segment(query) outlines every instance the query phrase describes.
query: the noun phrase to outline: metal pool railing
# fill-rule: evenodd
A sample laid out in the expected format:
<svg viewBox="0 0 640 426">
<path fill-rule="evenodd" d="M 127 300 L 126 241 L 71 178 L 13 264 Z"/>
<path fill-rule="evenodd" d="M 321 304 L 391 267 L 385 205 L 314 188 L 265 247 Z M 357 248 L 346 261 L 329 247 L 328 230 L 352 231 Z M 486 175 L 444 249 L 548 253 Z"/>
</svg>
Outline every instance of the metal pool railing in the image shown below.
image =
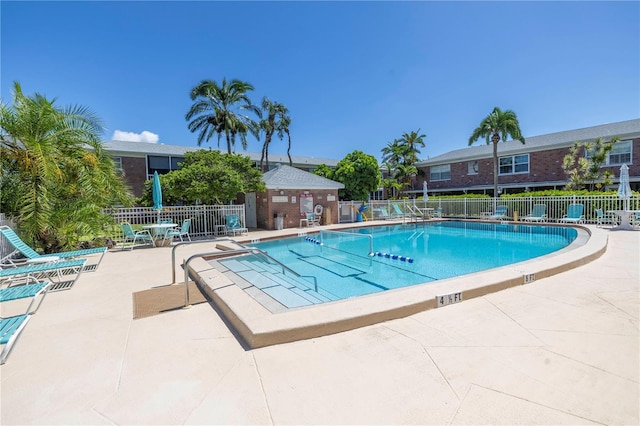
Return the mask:
<svg viewBox="0 0 640 426">
<path fill-rule="evenodd" d="M 351 237 L 358 237 L 362 238 L 365 237 L 369 239 L 369 250 L 368 254 L 370 255 L 374 253 L 373 246 L 373 236 L 369 234 L 361 234 L 349 232 L 336 231 L 330 230 L 320 230 L 320 240 L 321 244 L 324 244 L 325 235 L 336 235 L 340 236 L 341 235 Z"/>
<path fill-rule="evenodd" d="M 189 291 L 188 287 L 189 275 L 189 264 L 193 259 L 205 257 L 212 257 L 245 254 L 251 254 L 257 257 L 262 257 L 268 261 L 281 267 L 283 274 L 289 272 L 300 278 L 311 278 L 314 283 L 314 288 L 317 293 L 318 289 L 317 278 L 314 276 L 305 276 L 298 273 L 277 260 L 270 256 L 265 251 L 255 248 L 248 247 L 234 250 L 215 251 L 195 254 L 192 255 L 184 261 L 184 274 L 185 296 L 185 308 L 189 306 Z"/>
</svg>

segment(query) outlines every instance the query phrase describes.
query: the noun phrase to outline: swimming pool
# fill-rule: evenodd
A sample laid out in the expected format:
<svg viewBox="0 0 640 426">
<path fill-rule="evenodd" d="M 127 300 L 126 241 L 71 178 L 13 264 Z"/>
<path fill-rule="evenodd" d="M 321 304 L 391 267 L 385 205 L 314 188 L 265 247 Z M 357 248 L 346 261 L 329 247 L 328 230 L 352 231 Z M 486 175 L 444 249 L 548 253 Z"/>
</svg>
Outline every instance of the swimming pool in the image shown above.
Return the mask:
<svg viewBox="0 0 640 426">
<path fill-rule="evenodd" d="M 266 267 L 264 257 L 248 256 L 240 262 L 237 258 L 219 260 L 219 262 L 287 307 L 291 308 L 355 297 L 464 275 L 525 261 L 557 251 L 569 245 L 578 235 L 576 229 L 565 227 L 475 222 L 443 221 L 418 224 L 403 224 L 336 231 L 323 231 L 309 235 L 251 244 L 299 275 L 297 279 L 287 278 L 278 267 Z"/>
</svg>

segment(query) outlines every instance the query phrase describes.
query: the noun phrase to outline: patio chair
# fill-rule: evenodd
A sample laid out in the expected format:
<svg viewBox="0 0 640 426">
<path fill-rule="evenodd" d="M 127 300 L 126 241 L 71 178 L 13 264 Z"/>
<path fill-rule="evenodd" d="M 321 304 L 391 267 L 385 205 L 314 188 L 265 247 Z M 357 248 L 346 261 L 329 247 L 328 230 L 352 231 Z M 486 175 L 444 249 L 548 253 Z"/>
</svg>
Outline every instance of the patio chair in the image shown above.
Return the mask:
<svg viewBox="0 0 640 426">
<path fill-rule="evenodd" d="M 521 218 L 525 221 L 531 222 L 535 221 L 536 222 L 541 222 L 546 221 L 547 217 L 546 212 L 546 208 L 547 208 L 546 204 L 535 204 L 530 214 Z"/>
<path fill-rule="evenodd" d="M 168 230 L 166 234 L 166 238 L 172 238 L 176 237 L 180 238 L 181 243 L 183 240 L 183 236 L 187 237 L 188 241 L 192 241 L 190 237 L 189 232 L 191 221 L 191 219 L 185 219 L 182 224 L 181 228 L 172 229 Z"/>
<path fill-rule="evenodd" d="M 583 214 L 584 206 L 583 204 L 571 204 L 568 206 L 567 213 L 558 221 L 565 223 L 584 223 L 584 218 Z"/>
<path fill-rule="evenodd" d="M 231 232 L 234 237 L 237 231 L 241 235 L 248 234 L 248 228 L 242 226 L 238 216 L 239 215 L 229 215 L 225 216 L 226 228 L 227 232 Z"/>
<path fill-rule="evenodd" d="M 68 290 L 74 285 L 84 268 L 87 258 L 77 259 L 63 260 L 52 262 L 32 263 L 27 263 L 23 265 L 13 267 L 11 266 L 0 269 L 0 283 L 8 287 L 34 279 L 39 280 L 51 280 L 52 284 L 48 291 Z"/>
<path fill-rule="evenodd" d="M 386 207 L 381 207 L 379 210 L 380 214 L 382 219 L 387 220 L 387 219 L 391 219 L 391 216 L 388 211 Z"/>
<path fill-rule="evenodd" d="M 507 217 L 508 207 L 503 205 L 499 206 L 497 206 L 495 211 L 494 213 L 487 216 L 487 219 L 506 219 Z"/>
<path fill-rule="evenodd" d="M 314 213 L 306 213 L 306 217 L 308 224 L 308 226 L 320 226 L 320 220 L 318 215 Z"/>
<path fill-rule="evenodd" d="M 22 315 L 13 316 L 5 318 L 0 318 L 0 344 L 4 346 L 1 353 L 0 351 L 0 365 L 5 363 L 9 355 L 23 330 L 30 319 L 31 315 L 24 314 Z"/>
<path fill-rule="evenodd" d="M 596 215 L 596 226 L 598 227 L 602 227 L 606 225 L 613 226 L 617 225 L 616 217 L 612 216 L 606 216 L 603 211 L 602 209 L 595 209 Z"/>
<path fill-rule="evenodd" d="M 442 218 L 442 209 L 443 208 L 439 207 L 432 212 L 432 217 L 435 218 Z"/>
<path fill-rule="evenodd" d="M 401 218 L 409 217 L 412 215 L 407 213 L 406 213 L 395 203 L 393 203 L 392 206 L 393 209 L 396 217 L 403 217 Z"/>
<path fill-rule="evenodd" d="M 126 222 L 122 222 L 121 226 L 124 236 L 123 247 L 128 243 L 131 243 L 131 251 L 138 241 L 145 244 L 149 244 L 154 246 L 154 240 L 149 230 L 142 230 L 134 231 L 130 223 Z"/>
<path fill-rule="evenodd" d="M 8 226 L 0 226 L 0 233 L 4 238 L 15 250 L 14 252 L 2 259 L 1 263 L 8 263 L 14 266 L 25 263 L 23 260 L 13 258 L 14 254 L 19 253 L 27 259 L 32 260 L 37 260 L 42 262 L 51 261 L 56 261 L 94 255 L 100 255 L 98 262 L 83 266 L 85 271 L 95 271 L 101 262 L 108 247 L 102 247 L 49 254 L 41 255 L 34 250 L 28 245 Z"/>
<path fill-rule="evenodd" d="M 24 314 L 34 314 L 38 309 L 42 303 L 48 291 L 51 286 L 51 282 L 45 281 L 44 283 L 34 279 L 32 284 L 19 285 L 0 289 L 0 303 L 3 302 L 15 301 L 17 300 L 31 298 L 31 300 Z"/>
</svg>

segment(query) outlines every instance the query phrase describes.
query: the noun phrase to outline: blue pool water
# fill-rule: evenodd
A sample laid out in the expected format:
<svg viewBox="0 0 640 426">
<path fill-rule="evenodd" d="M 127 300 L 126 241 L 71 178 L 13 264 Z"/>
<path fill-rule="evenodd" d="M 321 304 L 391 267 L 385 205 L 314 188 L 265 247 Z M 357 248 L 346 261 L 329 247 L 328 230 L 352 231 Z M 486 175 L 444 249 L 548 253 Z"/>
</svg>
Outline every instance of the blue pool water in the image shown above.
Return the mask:
<svg viewBox="0 0 640 426">
<path fill-rule="evenodd" d="M 363 228 L 337 232 L 324 230 L 316 234 L 252 244 L 302 276 L 309 284 L 310 289 L 329 300 L 335 300 L 463 275 L 519 262 L 548 254 L 568 246 L 577 236 L 577 230 L 570 228 L 545 226 L 471 222 L 444 221 L 419 224 L 394 225 Z M 232 271 L 235 260 L 221 260 L 222 265 L 226 263 Z M 251 261 L 258 263 L 264 262 L 257 257 Z"/>
</svg>

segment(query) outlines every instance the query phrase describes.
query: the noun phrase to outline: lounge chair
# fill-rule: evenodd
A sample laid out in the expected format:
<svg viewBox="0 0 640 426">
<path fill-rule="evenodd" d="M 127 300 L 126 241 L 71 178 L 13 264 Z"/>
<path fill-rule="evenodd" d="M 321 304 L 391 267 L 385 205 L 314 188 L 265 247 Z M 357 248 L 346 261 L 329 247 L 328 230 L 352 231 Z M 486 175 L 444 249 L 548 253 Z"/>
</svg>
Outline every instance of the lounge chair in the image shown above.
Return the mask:
<svg viewBox="0 0 640 426">
<path fill-rule="evenodd" d="M 242 226 L 238 215 L 225 215 L 226 228 L 227 232 L 231 232 L 234 237 L 237 231 L 241 235 L 248 234 L 248 228 Z"/>
<path fill-rule="evenodd" d="M 130 223 L 126 222 L 122 222 L 121 227 L 124 235 L 123 246 L 126 246 L 127 242 L 131 244 L 130 249 L 132 250 L 138 241 L 144 244 L 149 244 L 154 246 L 154 240 L 149 230 L 142 230 L 134 231 Z"/>
<path fill-rule="evenodd" d="M 558 221 L 565 223 L 584 223 L 584 218 L 583 214 L 584 206 L 583 204 L 571 204 L 568 206 L 567 213 Z"/>
<path fill-rule="evenodd" d="M 82 258 L 78 259 L 62 260 L 53 262 L 33 263 L 27 263 L 20 266 L 0 268 L 0 283 L 10 286 L 13 284 L 35 279 L 40 280 L 52 280 L 52 284 L 48 291 L 56 291 L 69 289 L 74 285 L 84 268 L 87 258 Z M 54 276 L 57 279 L 53 280 Z"/>
<path fill-rule="evenodd" d="M 546 212 L 546 208 L 547 208 L 546 204 L 535 204 L 530 214 L 521 218 L 525 221 L 531 222 L 535 221 L 536 222 L 541 222 L 546 221 L 547 217 Z"/>
<path fill-rule="evenodd" d="M 84 266 L 84 271 L 95 271 L 101 262 L 108 247 L 103 247 L 63 252 L 41 255 L 34 250 L 28 245 L 8 226 L 0 226 L 0 233 L 8 243 L 14 247 L 15 251 L 11 254 L 2 259 L 2 263 L 8 263 L 15 266 L 25 263 L 22 260 L 13 258 L 13 254 L 19 253 L 29 260 L 35 260 L 43 262 L 50 261 L 56 261 L 96 255 L 100 255 L 98 261 Z"/>
<path fill-rule="evenodd" d="M 497 206 L 495 211 L 494 213 L 487 216 L 487 219 L 506 219 L 507 217 L 508 207 L 503 205 L 499 206 Z"/>
<path fill-rule="evenodd" d="M 14 346 L 23 330 L 30 319 L 31 315 L 24 314 L 5 318 L 0 318 L 0 342 L 3 346 L 2 352 L 0 354 L 0 364 L 4 364 Z"/>
<path fill-rule="evenodd" d="M 48 291 L 51 286 L 51 282 L 45 281 L 46 282 L 41 282 L 34 279 L 32 284 L 18 285 L 0 289 L 0 303 L 30 298 L 32 299 L 25 312 L 25 314 L 34 314 L 38 309 L 42 303 Z"/>
<path fill-rule="evenodd" d="M 404 218 L 412 216 L 413 215 L 404 212 L 396 203 L 392 204 L 392 207 L 395 213 L 395 216 L 400 218 Z"/>
<path fill-rule="evenodd" d="M 191 241 L 190 237 L 189 232 L 191 221 L 191 219 L 185 219 L 182 224 L 181 228 L 172 229 L 168 230 L 165 238 L 170 238 L 172 239 L 176 237 L 180 238 L 180 241 L 184 241 L 183 236 L 186 236 L 189 241 Z"/>
<path fill-rule="evenodd" d="M 612 216 L 605 216 L 605 215 L 602 209 L 595 209 L 596 215 L 596 222 L 597 220 L 596 226 L 598 227 L 602 227 L 606 225 L 613 226 L 617 225 L 616 217 Z"/>
<path fill-rule="evenodd" d="M 386 208 L 387 207 L 381 207 L 379 210 L 381 218 L 385 220 L 391 219 L 391 216 Z"/>
<path fill-rule="evenodd" d="M 433 211 L 431 215 L 434 218 L 442 218 L 442 209 L 443 208 L 439 207 Z"/>
</svg>

